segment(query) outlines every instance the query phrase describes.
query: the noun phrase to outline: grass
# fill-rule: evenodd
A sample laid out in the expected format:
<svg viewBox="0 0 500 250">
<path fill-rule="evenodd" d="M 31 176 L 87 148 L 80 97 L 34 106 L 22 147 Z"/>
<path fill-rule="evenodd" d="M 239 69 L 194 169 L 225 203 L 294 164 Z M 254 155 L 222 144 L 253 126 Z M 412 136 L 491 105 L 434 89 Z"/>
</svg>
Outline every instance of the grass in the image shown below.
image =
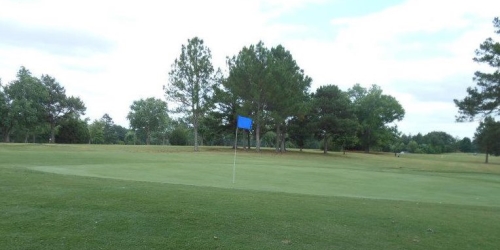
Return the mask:
<svg viewBox="0 0 500 250">
<path fill-rule="evenodd" d="M 334 152 L 326 156 L 316 152 L 277 154 L 270 152 L 259 153 L 238 151 L 236 183 L 232 184 L 233 150 L 218 148 L 203 148 L 201 152 L 193 153 L 190 148 L 146 146 L 88 146 L 5 144 L 0 146 L 0 247 L 9 249 L 320 249 L 496 249 L 500 242 L 497 236 L 500 231 L 500 160 L 493 156 L 489 165 L 482 164 L 484 157 L 461 154 L 432 156 L 426 155 L 405 155 L 399 158 L 390 155 L 349 153 L 345 156 Z"/>
</svg>

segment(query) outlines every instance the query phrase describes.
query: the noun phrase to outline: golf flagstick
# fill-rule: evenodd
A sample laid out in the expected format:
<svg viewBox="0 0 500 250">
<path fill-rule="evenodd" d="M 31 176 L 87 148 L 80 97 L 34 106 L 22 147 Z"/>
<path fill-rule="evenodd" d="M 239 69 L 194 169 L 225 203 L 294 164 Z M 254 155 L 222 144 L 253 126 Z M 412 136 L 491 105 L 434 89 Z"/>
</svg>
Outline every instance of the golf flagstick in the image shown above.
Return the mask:
<svg viewBox="0 0 500 250">
<path fill-rule="evenodd" d="M 252 119 L 247 117 L 239 116 L 238 114 L 236 122 L 235 141 L 234 147 L 235 149 L 234 159 L 233 168 L 233 184 L 235 183 L 236 167 L 236 161 L 237 143 L 237 139 L 238 129 L 241 128 L 250 131 L 252 127 Z"/>
<path fill-rule="evenodd" d="M 237 144 L 237 136 L 238 128 L 236 128 L 235 137 L 235 141 L 234 145 L 235 151 L 234 155 L 233 172 L 233 177 L 232 181 L 233 185 L 235 183 L 236 165 L 236 160 Z"/>
</svg>

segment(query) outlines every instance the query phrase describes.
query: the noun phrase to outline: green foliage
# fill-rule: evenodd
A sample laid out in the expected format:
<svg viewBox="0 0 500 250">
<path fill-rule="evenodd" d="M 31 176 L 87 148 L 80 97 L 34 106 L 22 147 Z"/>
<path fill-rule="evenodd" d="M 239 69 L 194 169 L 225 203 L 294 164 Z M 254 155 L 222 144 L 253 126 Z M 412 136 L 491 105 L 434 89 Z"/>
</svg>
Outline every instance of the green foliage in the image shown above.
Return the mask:
<svg viewBox="0 0 500 250">
<path fill-rule="evenodd" d="M 308 140 L 313 138 L 314 133 L 310 130 L 312 130 L 312 121 L 311 123 L 312 115 L 303 115 L 301 116 L 296 116 L 292 117 L 288 123 L 288 132 L 290 138 L 300 150 L 304 149 Z"/>
<path fill-rule="evenodd" d="M 434 131 L 427 134 L 423 137 L 424 143 L 430 145 L 431 149 L 429 150 L 433 151 L 428 153 L 437 153 L 435 154 L 448 153 L 455 152 L 456 150 L 456 139 L 452 136 L 448 134 L 445 132 Z"/>
<path fill-rule="evenodd" d="M 273 92 L 270 91 L 271 83 L 268 64 L 270 55 L 270 50 L 266 48 L 263 42 L 260 42 L 256 45 L 251 45 L 242 49 L 237 56 L 228 59 L 227 63 L 229 70 L 229 75 L 227 80 L 223 82 L 225 89 L 234 95 L 233 100 L 241 104 L 241 108 L 237 111 L 253 118 L 257 152 L 260 150 L 261 142 L 261 136 L 263 133 L 266 117 L 265 108 L 269 101 Z"/>
<path fill-rule="evenodd" d="M 408 143 L 407 148 L 410 153 L 417 153 L 419 145 L 418 144 L 416 141 L 413 140 Z"/>
<path fill-rule="evenodd" d="M 104 136 L 104 129 L 105 125 L 103 121 L 99 120 L 95 120 L 95 121 L 91 123 L 88 127 L 90 140 L 90 143 L 95 144 L 104 144 L 105 141 Z"/>
<path fill-rule="evenodd" d="M 185 129 L 181 127 L 176 127 L 171 133 L 169 140 L 169 141 L 171 145 L 177 145 L 184 146 L 188 144 L 188 131 Z"/>
<path fill-rule="evenodd" d="M 413 136 L 402 135 L 403 141 L 409 141 L 406 145 L 406 150 L 412 153 L 433 154 L 438 154 L 451 153 L 455 152 L 459 149 L 460 145 L 460 141 L 449 134 L 445 132 L 441 131 L 434 131 L 423 135 L 419 133 L 417 135 Z M 470 139 L 464 137 L 464 141 L 468 139 L 470 144 Z M 468 151 L 461 151 L 464 152 L 471 152 L 470 150 Z"/>
<path fill-rule="evenodd" d="M 311 78 L 305 75 L 303 70 L 299 67 L 289 51 L 279 44 L 278 46 L 271 48 L 267 64 L 267 68 L 270 75 L 268 79 L 270 83 L 267 93 L 268 97 L 268 102 L 265 109 L 272 119 L 277 132 L 278 140 L 276 149 L 281 152 L 285 151 L 286 125 L 286 120 L 294 116 L 305 115 L 308 111 L 308 106 L 306 102 L 308 101 L 308 93 L 312 80 Z"/>
<path fill-rule="evenodd" d="M 358 119 L 360 126 L 358 137 L 362 147 L 367 152 L 369 152 L 371 147 L 381 146 L 387 144 L 394 136 L 396 129 L 387 125 L 395 121 L 399 121 L 403 119 L 405 112 L 403 108 L 395 98 L 389 95 L 382 94 L 382 90 L 379 86 L 374 85 L 369 89 L 364 88 L 357 84 L 347 91 L 354 105 L 354 111 Z"/>
<path fill-rule="evenodd" d="M 472 59 L 478 63 L 484 63 L 490 66 L 494 69 L 494 72 L 488 73 L 476 71 L 473 79 L 477 85 L 476 87 L 468 87 L 467 90 L 468 96 L 461 100 L 454 99 L 455 104 L 459 109 L 459 114 L 456 119 L 459 121 L 472 120 L 478 115 L 489 115 L 500 114 L 500 43 L 495 41 L 491 38 L 487 38 L 475 52 L 476 56 Z M 496 34 L 500 34 L 500 20 L 497 16 L 493 21 Z"/>
<path fill-rule="evenodd" d="M 136 143 L 136 132 L 131 130 L 129 131 L 127 131 L 124 137 L 124 143 L 127 145 L 135 145 Z"/>
<path fill-rule="evenodd" d="M 215 134 L 222 137 L 234 137 L 234 132 L 236 129 L 236 123 L 238 112 L 247 113 L 242 111 L 241 106 L 241 100 L 231 91 L 225 89 L 228 84 L 228 79 L 222 79 L 222 86 L 217 86 L 214 90 L 214 96 L 213 101 L 215 106 L 214 110 L 210 110 L 202 122 L 202 129 L 205 137 L 206 132 L 210 133 L 209 137 Z M 226 145 L 225 140 L 221 145 Z M 214 142 L 218 140 L 214 138 Z"/>
<path fill-rule="evenodd" d="M 62 123 L 65 117 L 72 116 L 78 117 L 84 114 L 86 110 L 84 103 L 77 97 L 70 96 L 66 96 L 65 88 L 60 85 L 54 78 L 48 75 L 42 75 L 41 82 L 45 88 L 47 92 L 47 97 L 43 103 L 44 109 L 44 115 L 45 121 L 50 124 L 51 132 L 51 142 L 54 143 L 57 141 L 55 139 L 56 127 Z"/>
<path fill-rule="evenodd" d="M 284 151 L 287 121 L 294 116 L 307 114 L 308 91 L 312 81 L 297 64 L 290 52 L 281 45 L 268 49 L 262 41 L 253 46 L 245 47 L 235 56 L 228 59 L 229 75 L 227 80 L 223 82 L 225 90 L 233 96 L 226 101 L 226 106 L 235 107 L 227 111 L 242 113 L 254 119 L 254 134 L 256 138 L 256 146 L 258 151 L 260 150 L 262 134 L 271 129 L 275 129 L 277 142 L 273 143 L 279 151 Z"/>
<path fill-rule="evenodd" d="M 192 39 L 188 39 L 188 45 L 182 45 L 181 55 L 173 62 L 171 70 L 169 74 L 169 85 L 164 87 L 165 94 L 167 99 L 180 105 L 177 112 L 183 112 L 189 117 L 194 129 L 194 151 L 198 151 L 198 131 L 199 125 L 205 111 L 209 110 L 211 106 L 213 91 L 217 83 L 214 73 L 214 69 L 211 62 L 211 53 L 209 48 L 205 46 L 203 40 L 196 37 Z"/>
<path fill-rule="evenodd" d="M 467 137 L 464 137 L 463 139 L 458 142 L 458 147 L 461 152 L 467 153 L 474 152 L 474 146 L 471 139 Z"/>
<path fill-rule="evenodd" d="M 122 126 L 115 124 L 114 124 L 112 128 L 112 129 L 117 136 L 117 143 L 120 144 L 124 144 L 126 135 L 129 131 L 128 129 Z"/>
<path fill-rule="evenodd" d="M 225 127 L 226 124 L 223 124 L 223 122 L 226 122 L 222 120 L 223 114 L 215 111 L 212 111 L 207 113 L 202 121 L 201 121 L 198 132 L 200 133 L 202 140 L 203 138 L 204 145 L 212 146 L 217 145 L 224 145 L 224 134 L 229 134 Z M 235 129 L 231 129 L 233 133 Z"/>
<path fill-rule="evenodd" d="M 131 111 L 128 113 L 127 118 L 130 122 L 130 126 L 132 129 L 136 129 L 140 131 L 144 131 L 146 135 L 146 144 L 149 145 L 151 141 L 151 137 L 153 133 L 157 133 L 164 132 L 166 127 L 169 120 L 167 110 L 167 103 L 159 99 L 151 98 L 143 99 L 134 102 L 130 107 Z"/>
<path fill-rule="evenodd" d="M 0 133 L 2 136 L 2 141 L 9 141 L 10 139 L 9 134 L 10 136 L 10 131 L 14 124 L 10 114 L 10 107 L 11 101 L 9 97 L 5 92 L 5 89 L 0 77 L 0 117 L 2 117 L 2 119 L 0 119 Z"/>
<path fill-rule="evenodd" d="M 9 142 L 10 140 L 10 133 L 16 122 L 16 121 L 13 116 L 12 113 L 11 107 L 12 101 L 5 91 L 5 87 L 0 83 L 0 118 L 1 116 L 0 122 L 0 126 L 2 137 L 2 141 L 5 142 Z"/>
<path fill-rule="evenodd" d="M 114 123 L 114 122 L 110 115 L 106 113 L 101 117 L 100 121 L 104 124 L 103 131 L 103 144 L 125 144 L 125 137 L 128 131 L 128 129 Z M 132 139 L 132 145 L 134 141 Z"/>
<path fill-rule="evenodd" d="M 482 121 L 480 123 L 479 127 L 478 127 L 474 136 L 474 140 L 477 145 L 481 151 L 485 153 L 486 157 L 485 159 L 485 163 L 490 162 L 488 157 L 491 153 L 496 156 L 500 155 L 500 122 L 495 120 L 491 117 L 488 116 Z"/>
<path fill-rule="evenodd" d="M 77 117 L 83 114 L 86 108 L 81 100 L 75 97 L 67 97 L 65 94 L 65 89 L 53 78 L 47 75 L 42 75 L 40 79 L 34 77 L 28 69 L 21 67 L 17 74 L 17 79 L 13 81 L 7 86 L 0 86 L 0 112 L 2 119 L 0 126 L 5 142 L 10 141 L 10 136 L 15 129 L 17 134 L 22 133 L 26 134 L 26 138 L 30 134 L 36 137 L 36 133 L 43 131 L 46 123 L 50 125 L 50 142 L 54 143 L 57 126 L 59 126 L 63 120 L 70 116 Z"/>
<path fill-rule="evenodd" d="M 318 139 L 323 139 L 324 154 L 328 152 L 327 141 L 344 147 L 349 144 L 354 140 L 358 125 L 349 96 L 335 85 L 328 85 L 319 87 L 313 96 L 312 113 L 311 111 L 312 122 L 315 129 L 315 133 Z"/>
<path fill-rule="evenodd" d="M 268 131 L 262 136 L 262 140 L 261 142 L 263 147 L 275 147 L 277 135 L 276 134 L 274 131 Z"/>
<path fill-rule="evenodd" d="M 90 139 L 90 135 L 87 123 L 77 118 L 67 118 L 69 119 L 64 119 L 59 128 L 56 137 L 57 143 L 76 144 L 80 144 L 89 143 Z"/>
<path fill-rule="evenodd" d="M 17 79 L 12 82 L 3 88 L 4 96 L 2 99 L 4 100 L 3 108 L 2 127 L 5 142 L 9 142 L 9 137 L 14 129 L 21 131 L 26 134 L 36 129 L 37 127 L 43 119 L 43 108 L 42 104 L 47 100 L 48 93 L 41 83 L 39 79 L 33 77 L 30 71 L 23 67 L 21 67 L 17 74 Z"/>
<path fill-rule="evenodd" d="M 103 130 L 104 144 L 114 144 L 118 143 L 118 134 L 116 130 L 115 129 L 115 125 L 112 118 L 106 113 L 106 115 L 105 113 L 101 119 L 102 123 L 103 121 L 104 126 Z"/>
</svg>

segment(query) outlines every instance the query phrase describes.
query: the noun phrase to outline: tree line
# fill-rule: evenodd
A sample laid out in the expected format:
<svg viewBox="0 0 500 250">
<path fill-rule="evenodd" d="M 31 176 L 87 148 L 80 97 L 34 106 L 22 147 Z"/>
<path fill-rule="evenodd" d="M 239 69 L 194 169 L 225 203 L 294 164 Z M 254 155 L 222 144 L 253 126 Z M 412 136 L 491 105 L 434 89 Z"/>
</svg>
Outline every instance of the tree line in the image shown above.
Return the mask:
<svg viewBox="0 0 500 250">
<path fill-rule="evenodd" d="M 288 147 L 301 148 L 322 148 L 325 153 L 329 150 L 354 149 L 368 151 L 372 149 L 389 151 L 398 139 L 398 130 L 391 123 L 403 118 L 405 111 L 395 98 L 385 94 L 377 84 L 365 89 L 359 83 L 345 91 L 334 85 L 322 86 L 311 94 L 310 87 L 312 81 L 297 64 L 290 53 L 282 45 L 268 49 L 262 42 L 244 48 L 236 55 L 227 59 L 229 74 L 225 77 L 211 65 L 210 51 L 199 38 L 189 39 L 187 47 L 183 45 L 181 55 L 172 66 L 169 85 L 164 86 L 166 100 L 181 104 L 169 111 L 166 101 L 150 98 L 133 101 L 127 118 L 130 123 L 128 129 L 115 124 L 109 114 L 105 114 L 99 119 L 92 121 L 82 118 L 86 109 L 84 104 L 79 98 L 66 95 L 64 87 L 48 74 L 35 78 L 27 68 L 20 67 L 16 80 L 0 87 L 2 121 L 0 125 L 3 141 L 111 144 L 153 144 L 194 145 L 196 150 L 198 144 L 233 146 L 236 115 L 241 114 L 252 117 L 255 124 L 253 131 L 246 131 L 245 146 L 259 150 L 261 146 L 273 147 L 282 152 Z M 169 113 L 184 114 L 177 119 L 170 118 Z"/>
<path fill-rule="evenodd" d="M 26 143 L 31 136 L 35 142 L 37 136 L 43 133 L 48 134 L 49 142 L 55 142 L 57 128 L 61 126 L 67 121 L 71 119 L 78 119 L 86 110 L 84 103 L 77 97 L 67 96 L 63 87 L 52 77 L 48 75 L 43 75 L 39 78 L 33 76 L 29 70 L 22 66 L 17 74 L 17 79 L 4 86 L 0 79 L 0 130 L 4 142 L 9 142 L 11 134 L 15 133 L 19 137 L 23 137 Z"/>
<path fill-rule="evenodd" d="M 419 133 L 415 135 L 410 135 L 402 134 L 396 142 L 395 144 L 391 145 L 391 150 L 394 152 L 405 152 L 423 154 L 438 154 L 459 152 L 468 153 L 478 152 L 477 146 L 468 136 L 461 139 L 442 131 L 434 131 L 423 135 Z"/>
<path fill-rule="evenodd" d="M 237 115 L 244 115 L 253 119 L 254 125 L 252 131 L 246 131 L 246 147 L 260 150 L 264 137 L 271 132 L 274 141 L 272 146 L 281 152 L 285 151 L 287 143 L 296 147 L 303 148 L 307 140 L 321 141 L 325 154 L 330 146 L 345 148 L 359 148 L 368 152 L 371 148 L 379 148 L 394 139 L 396 128 L 389 124 L 404 118 L 404 109 L 394 97 L 383 94 L 381 87 L 374 85 L 368 89 L 357 84 L 347 91 L 342 91 L 336 84 L 319 87 L 314 93 L 310 93 L 312 78 L 306 75 L 293 58 L 292 54 L 281 45 L 269 48 L 262 42 L 245 47 L 236 55 L 227 58 L 228 75 L 224 77 L 220 69 L 215 70 L 211 62 L 211 52 L 201 39 L 196 37 L 188 40 L 188 44 L 182 46 L 181 55 L 173 63 L 168 84 L 164 86 L 166 99 L 177 105 L 176 112 L 183 114 L 193 131 L 194 150 L 198 151 L 198 145 L 202 140 L 213 145 L 231 141 L 235 132 Z"/>
<path fill-rule="evenodd" d="M 356 84 L 344 91 L 335 85 L 322 86 L 311 93 L 312 78 L 306 75 L 293 58 L 292 54 L 281 45 L 269 48 L 262 42 L 243 47 L 238 54 L 226 58 L 227 71 L 224 75 L 221 69 L 215 69 L 211 61 L 211 52 L 202 39 L 194 37 L 181 47 L 181 53 L 171 66 L 168 83 L 163 86 L 165 100 L 150 98 L 134 101 L 127 116 L 129 129 L 114 124 L 109 114 L 91 122 L 81 118 L 86 109 L 84 104 L 78 97 L 66 96 L 64 88 L 51 76 L 43 75 L 39 78 L 32 76 L 31 72 L 22 66 L 18 73 L 17 79 L 4 86 L 0 80 L 0 132 L 4 142 L 14 141 L 23 142 L 33 141 L 71 143 L 104 143 L 193 145 L 196 152 L 199 145 L 233 145 L 237 114 L 253 118 L 254 126 L 239 143 L 248 148 L 274 147 L 277 151 L 284 152 L 288 147 L 303 148 L 320 148 L 324 151 L 352 149 L 358 150 L 405 151 L 416 153 L 444 153 L 458 151 L 467 152 L 478 150 L 491 154 L 500 154 L 500 122 L 494 120 L 494 116 L 499 115 L 500 99 L 500 60 L 499 43 L 490 38 L 480 45 L 473 60 L 479 63 L 485 63 L 495 68 L 494 72 L 476 72 L 473 79 L 478 85 L 467 89 L 468 96 L 461 100 L 453 100 L 459 109 L 458 122 L 480 118 L 481 122 L 472 141 L 468 138 L 459 139 L 442 132 L 432 132 L 424 136 L 420 134 L 413 136 L 401 135 L 394 123 L 403 119 L 405 111 L 394 97 L 384 94 L 380 86 L 374 85 L 368 88 Z M 496 34 L 500 34 L 500 21 L 496 17 L 493 22 Z M 166 100 L 173 106 L 169 110 Z"/>
</svg>

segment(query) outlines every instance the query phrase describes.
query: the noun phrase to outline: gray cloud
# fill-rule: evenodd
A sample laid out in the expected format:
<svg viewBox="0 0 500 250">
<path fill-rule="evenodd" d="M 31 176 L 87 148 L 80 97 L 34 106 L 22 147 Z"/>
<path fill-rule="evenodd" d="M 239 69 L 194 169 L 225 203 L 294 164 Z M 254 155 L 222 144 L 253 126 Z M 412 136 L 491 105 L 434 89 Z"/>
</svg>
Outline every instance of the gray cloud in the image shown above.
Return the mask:
<svg viewBox="0 0 500 250">
<path fill-rule="evenodd" d="M 0 45 L 5 45 L 14 47 L 29 48 L 43 51 L 48 53 L 60 55 L 79 56 L 87 56 L 98 53 L 106 53 L 112 49 L 112 43 L 108 40 L 89 33 L 85 31 L 66 29 L 29 26 L 19 23 L 7 22 L 0 19 Z"/>
</svg>

